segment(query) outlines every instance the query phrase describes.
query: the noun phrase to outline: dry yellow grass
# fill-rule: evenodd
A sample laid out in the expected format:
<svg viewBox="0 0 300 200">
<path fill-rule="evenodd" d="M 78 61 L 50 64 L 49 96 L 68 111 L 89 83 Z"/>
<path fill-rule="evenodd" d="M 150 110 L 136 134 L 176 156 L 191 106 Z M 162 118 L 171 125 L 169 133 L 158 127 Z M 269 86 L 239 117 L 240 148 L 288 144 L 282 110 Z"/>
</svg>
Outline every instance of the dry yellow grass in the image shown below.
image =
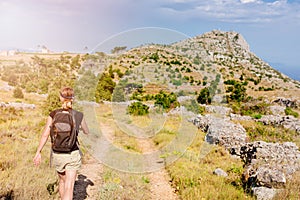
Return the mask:
<svg viewBox="0 0 300 200">
<path fill-rule="evenodd" d="M 182 199 L 194 200 L 203 199 L 242 199 L 240 200 L 249 199 L 255 199 L 244 192 L 242 186 L 241 179 L 241 175 L 243 167 L 243 163 L 241 161 L 230 156 L 228 152 L 221 147 L 205 145 L 203 141 L 204 137 L 203 133 L 199 131 L 193 143 L 184 155 L 180 159 L 170 166 L 167 167 L 172 180 L 173 185 L 178 191 Z M 216 168 L 220 168 L 228 173 L 228 177 L 220 177 L 213 174 L 213 172 Z"/>
</svg>

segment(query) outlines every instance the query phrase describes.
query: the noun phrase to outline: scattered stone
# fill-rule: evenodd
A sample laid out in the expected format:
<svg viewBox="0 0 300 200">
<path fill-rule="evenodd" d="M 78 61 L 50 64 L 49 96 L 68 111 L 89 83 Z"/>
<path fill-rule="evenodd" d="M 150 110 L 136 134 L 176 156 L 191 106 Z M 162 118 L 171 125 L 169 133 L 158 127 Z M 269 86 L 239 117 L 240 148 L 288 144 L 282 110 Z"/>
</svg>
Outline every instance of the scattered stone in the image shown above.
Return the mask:
<svg viewBox="0 0 300 200">
<path fill-rule="evenodd" d="M 292 100 L 288 98 L 281 98 L 281 97 L 277 99 L 273 101 L 273 102 L 278 104 L 282 106 L 294 108 L 298 108 L 299 106 L 299 102 L 296 100 Z"/>
<path fill-rule="evenodd" d="M 275 189 L 264 187 L 253 187 L 252 190 L 254 195 L 256 196 L 257 200 L 272 200 L 275 196 L 277 192 L 277 190 Z"/>
<path fill-rule="evenodd" d="M 285 116 L 265 115 L 261 117 L 263 118 L 258 119 L 257 121 L 261 122 L 265 125 L 280 126 L 282 126 L 287 129 L 294 130 L 298 133 L 300 133 L 300 121 L 299 119 L 294 117 L 295 116 Z"/>
<path fill-rule="evenodd" d="M 275 188 L 280 188 L 284 186 L 287 180 L 292 174 L 300 169 L 300 152 L 295 144 L 291 142 L 287 142 L 282 144 L 276 143 L 269 143 L 261 141 L 257 141 L 252 143 L 248 143 L 241 147 L 240 151 L 234 150 L 240 153 L 239 156 L 244 161 L 246 165 L 245 170 L 243 176 L 248 185 L 253 186 L 263 186 Z"/>
<path fill-rule="evenodd" d="M 205 107 L 206 112 L 211 113 L 220 114 L 221 116 L 225 116 L 230 114 L 232 111 L 232 109 L 227 107 L 222 106 L 208 105 L 204 105 Z"/>
<path fill-rule="evenodd" d="M 247 137 L 245 129 L 239 124 L 236 124 L 224 119 L 216 119 L 211 122 L 211 123 L 206 134 L 205 139 L 208 143 L 213 144 L 218 144 L 223 146 L 227 149 L 232 149 L 230 148 L 234 147 L 242 145 L 246 143 L 246 137 Z"/>
<path fill-rule="evenodd" d="M 20 103 L 12 102 L 7 103 L 1 102 L 0 103 L 0 107 L 12 107 L 18 110 L 25 109 L 35 109 L 36 105 L 35 107 L 35 104 Z"/>
<path fill-rule="evenodd" d="M 216 168 L 218 169 L 215 169 L 213 173 L 219 176 L 225 177 L 229 176 L 228 175 L 225 171 L 220 168 Z"/>
<path fill-rule="evenodd" d="M 222 118 L 215 115 L 208 114 L 207 116 L 199 115 L 191 120 L 197 127 L 206 133 L 205 139 L 208 143 L 221 145 L 225 147 L 232 155 L 240 158 L 244 161 L 245 165 L 243 176 L 243 180 L 246 185 L 252 188 L 257 199 L 272 199 L 275 195 L 278 188 L 283 188 L 287 181 L 295 172 L 300 170 L 300 151 L 296 144 L 292 142 L 278 143 L 270 143 L 262 141 L 247 142 L 246 133 L 245 129 L 240 124 L 236 124 L 229 120 L 252 120 L 259 121 L 266 125 L 279 126 L 296 130 L 298 132 L 300 132 L 300 124 L 298 119 L 291 116 L 269 115 L 265 115 L 260 119 L 254 119 L 244 116 L 230 114 L 228 118 Z M 216 174 L 220 172 L 222 175 L 221 169 L 217 169 L 213 172 Z"/>
<path fill-rule="evenodd" d="M 254 119 L 250 116 L 244 116 L 236 114 L 230 113 L 230 115 L 229 115 L 231 120 L 242 121 L 249 121 Z"/>
<path fill-rule="evenodd" d="M 285 109 L 286 107 L 285 106 L 273 105 L 274 106 L 269 106 L 269 108 L 272 114 L 275 115 L 285 115 Z"/>
</svg>

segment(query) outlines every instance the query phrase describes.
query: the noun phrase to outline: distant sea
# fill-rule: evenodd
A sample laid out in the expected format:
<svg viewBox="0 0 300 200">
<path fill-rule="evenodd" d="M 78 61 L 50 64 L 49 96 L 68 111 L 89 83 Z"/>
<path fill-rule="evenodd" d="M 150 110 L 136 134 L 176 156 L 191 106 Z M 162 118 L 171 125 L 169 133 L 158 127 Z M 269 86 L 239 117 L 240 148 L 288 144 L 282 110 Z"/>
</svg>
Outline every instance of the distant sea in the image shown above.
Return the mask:
<svg viewBox="0 0 300 200">
<path fill-rule="evenodd" d="M 286 64 L 278 63 L 268 63 L 272 66 L 271 67 L 277 70 L 286 75 L 295 80 L 300 81 L 300 66 L 290 66 Z"/>
</svg>

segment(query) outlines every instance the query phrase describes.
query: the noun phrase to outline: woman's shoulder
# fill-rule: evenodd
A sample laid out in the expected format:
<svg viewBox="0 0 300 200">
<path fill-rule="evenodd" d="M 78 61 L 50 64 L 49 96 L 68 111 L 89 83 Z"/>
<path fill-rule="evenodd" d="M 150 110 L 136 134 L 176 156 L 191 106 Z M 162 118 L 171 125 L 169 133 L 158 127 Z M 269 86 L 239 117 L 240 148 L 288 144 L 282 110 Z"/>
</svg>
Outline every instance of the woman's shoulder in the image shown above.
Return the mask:
<svg viewBox="0 0 300 200">
<path fill-rule="evenodd" d="M 52 118 L 53 118 L 56 113 L 61 111 L 64 109 L 58 108 L 60 109 L 56 109 L 50 112 L 49 116 Z"/>
</svg>

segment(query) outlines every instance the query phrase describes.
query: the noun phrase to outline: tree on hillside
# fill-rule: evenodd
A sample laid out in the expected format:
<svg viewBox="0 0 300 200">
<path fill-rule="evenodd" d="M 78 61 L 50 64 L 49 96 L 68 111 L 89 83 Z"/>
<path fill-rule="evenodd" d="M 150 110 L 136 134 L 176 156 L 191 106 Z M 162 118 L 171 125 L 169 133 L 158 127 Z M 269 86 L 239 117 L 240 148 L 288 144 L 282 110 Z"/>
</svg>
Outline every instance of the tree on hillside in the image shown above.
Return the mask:
<svg viewBox="0 0 300 200">
<path fill-rule="evenodd" d="M 126 50 L 127 47 L 125 46 L 117 46 L 115 47 L 111 50 L 112 55 L 113 54 L 118 53 L 122 51 Z"/>
<path fill-rule="evenodd" d="M 169 94 L 165 93 L 164 91 L 160 91 L 160 93 L 156 94 L 155 97 L 155 106 L 161 106 L 164 110 L 177 107 L 180 106 L 179 102 L 177 100 L 177 96 L 173 92 Z"/>
<path fill-rule="evenodd" d="M 95 95 L 96 102 L 99 102 L 103 100 L 111 101 L 112 95 L 116 84 L 113 80 L 109 74 L 105 73 L 103 73 L 99 80 L 96 88 Z"/>
<path fill-rule="evenodd" d="M 135 102 L 131 103 L 131 105 L 127 107 L 127 112 L 132 115 L 138 115 L 140 116 L 145 115 L 149 113 L 149 106 L 146 105 L 138 101 L 139 102 Z"/>
<path fill-rule="evenodd" d="M 124 87 L 123 87 L 119 85 L 117 86 L 116 86 L 113 92 L 112 101 L 115 102 L 124 102 L 125 100 Z"/>
<path fill-rule="evenodd" d="M 88 71 L 84 71 L 81 77 L 76 81 L 75 80 L 74 90 L 77 99 L 80 100 L 94 101 L 95 99 L 95 91 L 97 83 L 97 76 L 90 70 L 86 70 Z"/>
<path fill-rule="evenodd" d="M 201 104 L 211 104 L 211 97 L 210 92 L 208 88 L 203 88 L 200 92 L 200 93 L 197 98 L 197 102 Z"/>
<path fill-rule="evenodd" d="M 59 94 L 58 90 L 53 90 L 55 91 L 50 92 L 50 94 L 48 94 L 47 99 L 43 106 L 44 109 L 43 110 L 45 115 L 49 115 L 50 112 L 61 107 L 61 104 L 58 93 Z"/>
<path fill-rule="evenodd" d="M 245 100 L 247 96 L 246 91 L 246 87 L 244 86 L 248 84 L 248 82 L 241 82 L 234 80 L 228 80 L 223 83 L 227 85 L 233 85 L 226 88 L 228 89 L 225 91 L 231 93 L 228 95 L 227 96 L 228 101 L 233 101 L 240 102 Z"/>
</svg>

